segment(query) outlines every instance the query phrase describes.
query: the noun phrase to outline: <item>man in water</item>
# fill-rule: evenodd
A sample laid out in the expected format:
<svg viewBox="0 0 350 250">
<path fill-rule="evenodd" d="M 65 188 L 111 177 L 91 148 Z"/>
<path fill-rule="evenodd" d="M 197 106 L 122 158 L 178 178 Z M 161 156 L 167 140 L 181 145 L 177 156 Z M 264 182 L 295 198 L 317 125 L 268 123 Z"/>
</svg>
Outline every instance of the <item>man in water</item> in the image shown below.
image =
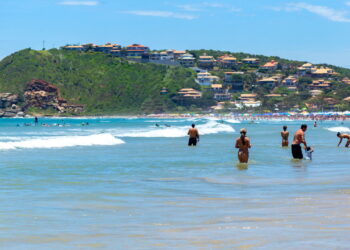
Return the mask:
<svg viewBox="0 0 350 250">
<path fill-rule="evenodd" d="M 36 115 L 34 119 L 35 126 L 39 125 L 38 124 L 38 117 Z"/>
<path fill-rule="evenodd" d="M 283 131 L 281 132 L 282 142 L 282 147 L 288 147 L 289 141 L 288 142 L 289 132 L 287 130 L 287 126 L 283 126 Z"/>
<path fill-rule="evenodd" d="M 341 143 L 344 138 L 347 139 L 347 143 L 346 143 L 345 147 L 349 147 L 350 143 L 350 135 L 346 134 L 343 134 L 339 132 L 338 131 L 337 136 L 338 138 L 339 136 L 340 140 L 338 144 L 338 148 L 339 147 Z"/>
<path fill-rule="evenodd" d="M 195 127 L 195 124 L 192 124 L 192 126 L 188 131 L 189 139 L 188 146 L 196 146 L 196 145 L 199 140 L 199 135 L 198 131 Z"/>
<path fill-rule="evenodd" d="M 306 149 L 307 148 L 307 144 L 305 140 L 305 131 L 307 130 L 307 126 L 306 124 L 302 124 L 300 129 L 295 132 L 294 137 L 291 148 L 293 157 L 295 159 L 303 159 L 303 155 L 302 150 L 300 145 L 301 143 L 304 144 L 304 148 Z"/>
<path fill-rule="evenodd" d="M 247 131 L 243 127 L 240 131 L 241 136 L 236 139 L 236 143 L 235 148 L 237 148 L 239 149 L 238 154 L 238 158 L 241 164 L 242 163 L 247 163 L 249 158 L 249 148 L 251 148 L 250 140 L 246 135 Z"/>
</svg>

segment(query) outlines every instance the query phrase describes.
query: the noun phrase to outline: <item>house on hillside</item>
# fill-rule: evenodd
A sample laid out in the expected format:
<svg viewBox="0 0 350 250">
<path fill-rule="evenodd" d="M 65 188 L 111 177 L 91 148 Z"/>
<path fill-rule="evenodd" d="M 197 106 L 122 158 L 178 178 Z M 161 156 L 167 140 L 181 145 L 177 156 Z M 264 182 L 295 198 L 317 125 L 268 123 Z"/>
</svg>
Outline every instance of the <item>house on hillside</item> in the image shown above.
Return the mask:
<svg viewBox="0 0 350 250">
<path fill-rule="evenodd" d="M 182 56 L 186 54 L 186 51 L 182 51 L 174 50 L 173 51 L 174 60 L 177 60 Z"/>
<path fill-rule="evenodd" d="M 211 69 L 213 68 L 216 61 L 213 56 L 212 56 L 203 55 L 199 57 L 198 62 L 198 67 L 207 69 Z"/>
<path fill-rule="evenodd" d="M 127 57 L 141 57 L 146 54 L 148 54 L 150 50 L 149 47 L 139 44 L 131 44 L 133 45 L 128 45 L 126 48 L 126 53 Z"/>
<path fill-rule="evenodd" d="M 217 101 L 227 101 L 231 100 L 232 96 L 229 92 L 228 89 L 223 88 L 222 84 L 213 84 L 212 83 L 211 88 L 214 93 L 214 99 Z"/>
<path fill-rule="evenodd" d="M 251 107 L 253 108 L 261 106 L 261 101 L 256 100 L 257 96 L 258 95 L 253 93 L 251 94 L 241 94 L 237 101 L 236 100 L 236 104 L 235 104 L 237 108 Z"/>
<path fill-rule="evenodd" d="M 149 55 L 149 59 L 152 61 L 156 61 L 161 60 L 161 56 L 160 52 L 156 52 L 158 51 L 154 52 L 151 52 Z"/>
<path fill-rule="evenodd" d="M 83 46 L 79 45 L 66 45 L 68 46 L 64 46 L 61 48 L 65 50 L 76 51 L 83 51 Z"/>
<path fill-rule="evenodd" d="M 350 85 L 350 79 L 346 77 L 341 80 L 342 82 L 342 83 Z"/>
<path fill-rule="evenodd" d="M 315 97 L 322 94 L 324 92 L 321 90 L 310 90 L 309 92 L 312 97 Z"/>
<path fill-rule="evenodd" d="M 331 68 L 323 67 L 318 68 L 316 67 L 317 68 L 312 68 L 311 72 L 311 76 L 314 77 L 320 78 L 323 77 L 329 77 L 334 75 L 335 74 L 333 70 Z"/>
<path fill-rule="evenodd" d="M 83 51 L 94 51 L 97 45 L 96 45 L 92 43 L 86 43 L 88 44 L 83 44 L 81 45 L 83 49 Z"/>
<path fill-rule="evenodd" d="M 204 72 L 202 73 L 198 73 L 196 79 L 197 83 L 203 86 L 209 86 L 220 81 L 220 78 L 216 76 L 212 76 L 209 72 Z"/>
<path fill-rule="evenodd" d="M 193 67 L 195 63 L 195 59 L 193 55 L 188 53 L 181 55 L 178 59 L 179 63 L 184 67 Z"/>
<path fill-rule="evenodd" d="M 116 55 L 116 51 L 119 51 L 119 55 L 121 50 L 121 45 L 117 44 L 106 43 L 105 45 L 96 45 L 94 49 L 94 51 L 99 52 L 108 53 L 112 53 L 113 50 Z"/>
<path fill-rule="evenodd" d="M 300 76 L 304 76 L 308 74 L 311 74 L 311 70 L 313 69 L 313 64 L 309 63 L 306 63 L 301 66 L 297 68 L 297 74 Z"/>
<path fill-rule="evenodd" d="M 272 60 L 272 61 L 266 63 L 259 68 L 262 70 L 271 72 L 277 70 L 279 63 L 276 61 Z"/>
<path fill-rule="evenodd" d="M 223 55 L 225 56 L 220 56 L 217 61 L 218 66 L 225 69 L 230 69 L 236 66 L 237 64 L 237 59 L 235 57 L 228 55 Z"/>
<path fill-rule="evenodd" d="M 198 99 L 202 97 L 202 93 L 199 91 L 195 90 L 192 88 L 182 88 L 184 89 L 180 89 L 177 94 L 178 94 L 179 97 L 183 98 L 194 99 Z"/>
<path fill-rule="evenodd" d="M 255 58 L 246 58 L 242 60 L 242 63 L 249 65 L 259 65 L 260 62 L 259 59 Z"/>
<path fill-rule="evenodd" d="M 277 86 L 278 81 L 274 78 L 272 77 L 268 77 L 270 78 L 263 78 L 257 81 L 256 86 L 264 86 L 272 88 L 276 86 Z"/>
<path fill-rule="evenodd" d="M 296 87 L 298 84 L 298 78 L 294 76 L 289 76 L 282 81 L 282 85 L 288 87 Z"/>
<path fill-rule="evenodd" d="M 311 84 L 309 86 L 310 89 L 313 90 L 322 90 L 329 89 L 330 87 L 331 82 L 323 79 L 319 79 L 317 80 L 313 80 Z"/>
</svg>

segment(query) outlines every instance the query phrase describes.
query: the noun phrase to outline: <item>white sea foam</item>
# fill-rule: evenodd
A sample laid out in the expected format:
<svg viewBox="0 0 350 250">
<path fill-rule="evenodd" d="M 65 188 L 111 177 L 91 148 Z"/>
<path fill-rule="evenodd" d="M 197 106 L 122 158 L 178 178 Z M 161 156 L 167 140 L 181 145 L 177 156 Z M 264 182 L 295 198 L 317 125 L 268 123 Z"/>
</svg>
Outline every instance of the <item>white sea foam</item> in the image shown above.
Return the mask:
<svg viewBox="0 0 350 250">
<path fill-rule="evenodd" d="M 187 136 L 188 126 L 174 126 L 172 127 L 155 128 L 141 129 L 133 130 L 126 133 L 117 134 L 118 137 L 169 137 L 167 138 L 176 137 L 183 137 Z M 197 127 L 201 135 L 215 134 L 225 132 L 232 132 L 236 131 L 230 126 L 225 124 L 221 124 L 214 121 L 210 121 L 205 124 L 199 125 Z"/>
<path fill-rule="evenodd" d="M 242 123 L 238 120 L 232 119 L 226 119 L 228 120 L 223 120 L 226 122 L 235 124 L 238 123 Z"/>
<path fill-rule="evenodd" d="M 346 127 L 331 127 L 329 128 L 325 128 L 328 130 L 332 132 L 350 132 L 350 128 Z"/>
<path fill-rule="evenodd" d="M 20 141 L 0 142 L 0 150 L 21 149 L 44 148 L 58 148 L 79 146 L 83 146 L 106 145 L 115 145 L 124 143 L 125 142 L 117 138 L 110 134 L 92 134 L 94 135 L 82 136 L 67 136 L 49 137 L 45 137 L 38 139 L 29 139 Z"/>
</svg>

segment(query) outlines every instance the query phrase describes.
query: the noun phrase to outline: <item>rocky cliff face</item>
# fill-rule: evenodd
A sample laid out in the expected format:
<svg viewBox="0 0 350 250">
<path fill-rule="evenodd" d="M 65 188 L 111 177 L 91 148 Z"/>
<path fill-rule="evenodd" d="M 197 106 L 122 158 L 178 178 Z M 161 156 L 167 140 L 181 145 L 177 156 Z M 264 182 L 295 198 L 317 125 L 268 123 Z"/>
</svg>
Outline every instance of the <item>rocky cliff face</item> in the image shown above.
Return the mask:
<svg viewBox="0 0 350 250">
<path fill-rule="evenodd" d="M 61 113 L 67 112 L 74 113 L 79 113 L 84 110 L 84 106 L 82 105 L 69 104 L 66 100 L 60 97 L 59 88 L 54 85 L 49 83 L 42 80 L 33 80 L 28 83 L 25 89 L 24 96 L 24 103 L 25 101 L 24 109 L 26 110 L 30 107 L 35 107 L 43 109 L 47 109 L 52 108 L 57 111 Z"/>
<path fill-rule="evenodd" d="M 23 116 L 24 114 L 22 111 L 21 107 L 18 106 L 19 101 L 19 97 L 16 95 L 9 93 L 0 93 L 0 117 L 6 117 Z"/>
</svg>

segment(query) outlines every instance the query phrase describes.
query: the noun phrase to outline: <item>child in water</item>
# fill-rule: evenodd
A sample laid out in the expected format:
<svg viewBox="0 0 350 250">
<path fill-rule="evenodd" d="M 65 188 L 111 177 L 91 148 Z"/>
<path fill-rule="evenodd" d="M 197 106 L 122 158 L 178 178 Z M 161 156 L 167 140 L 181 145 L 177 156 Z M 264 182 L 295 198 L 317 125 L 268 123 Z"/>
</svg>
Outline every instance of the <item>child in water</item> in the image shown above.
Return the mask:
<svg viewBox="0 0 350 250">
<path fill-rule="evenodd" d="M 306 155 L 305 159 L 306 158 L 308 160 L 312 160 L 312 154 L 314 151 L 313 147 L 307 147 L 305 151 Z"/>
</svg>

